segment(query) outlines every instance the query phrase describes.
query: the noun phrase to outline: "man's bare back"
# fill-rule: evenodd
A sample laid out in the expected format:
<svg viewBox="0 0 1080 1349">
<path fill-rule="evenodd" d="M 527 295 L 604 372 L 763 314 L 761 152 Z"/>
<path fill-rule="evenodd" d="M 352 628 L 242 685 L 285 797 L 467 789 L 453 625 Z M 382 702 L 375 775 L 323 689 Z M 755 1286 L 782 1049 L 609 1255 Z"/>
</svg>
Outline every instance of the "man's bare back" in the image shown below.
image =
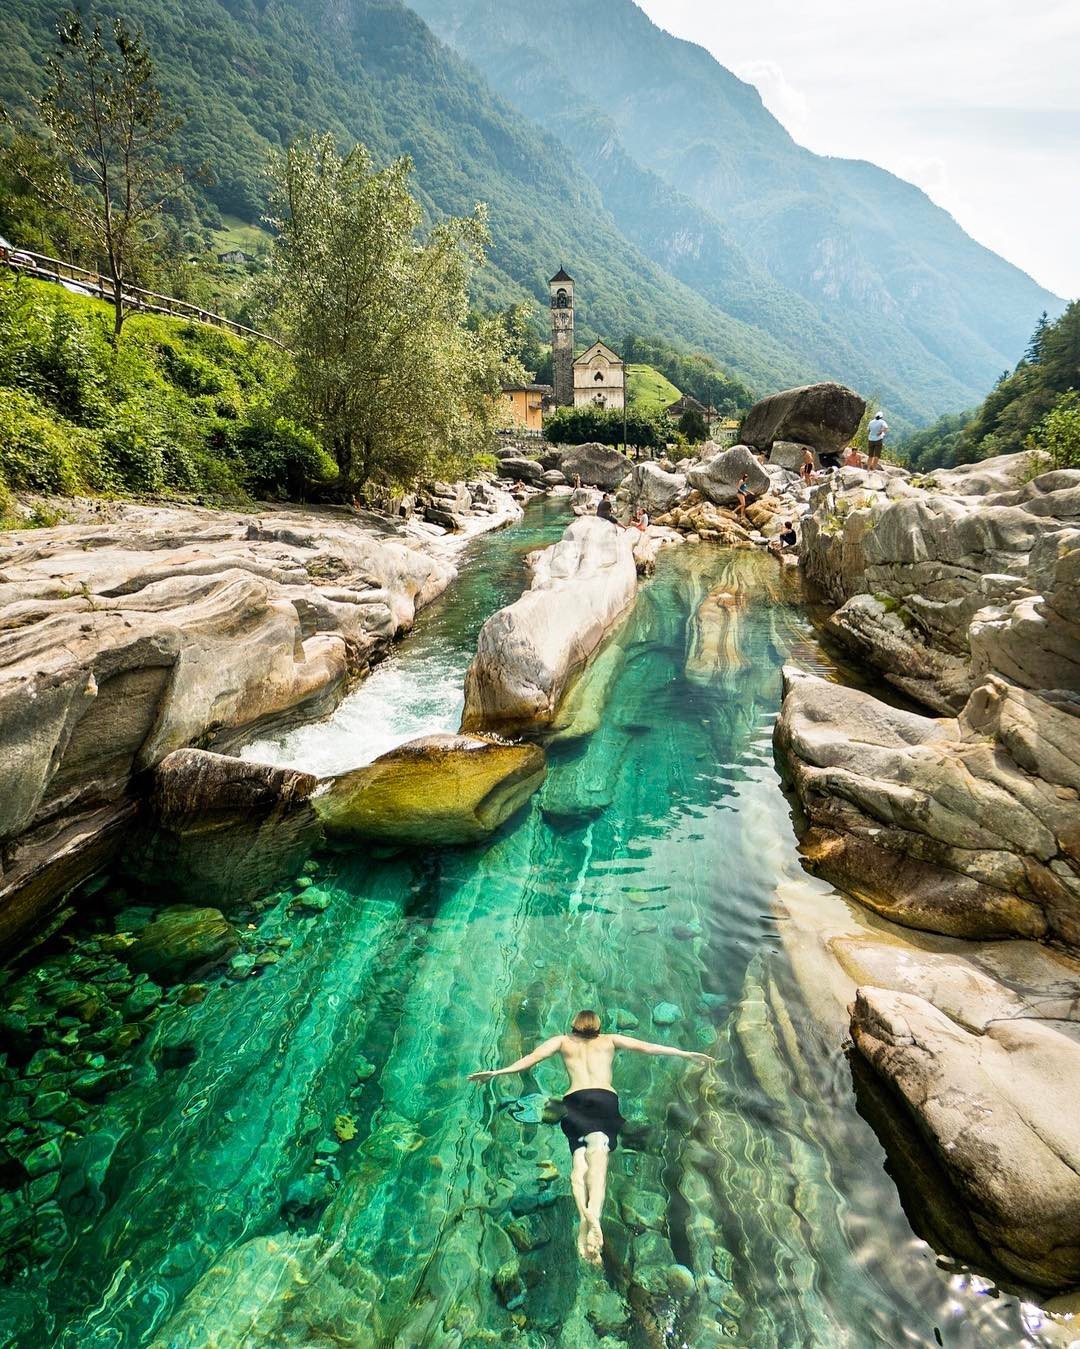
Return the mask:
<svg viewBox="0 0 1080 1349">
<path fill-rule="evenodd" d="M 624 1035 L 599 1033 L 599 1018 L 594 1012 L 581 1012 L 575 1019 L 573 1033 L 554 1036 L 506 1068 L 469 1074 L 469 1080 L 480 1084 L 502 1075 L 529 1070 L 539 1062 L 559 1054 L 570 1080 L 563 1102 L 567 1112 L 561 1125 L 572 1152 L 571 1186 L 580 1216 L 578 1248 L 581 1257 L 598 1264 L 603 1241 L 600 1219 L 605 1197 L 608 1152 L 616 1145 L 620 1128 L 625 1124 L 612 1083 L 613 1061 L 618 1049 L 653 1055 L 677 1057 L 705 1064 L 715 1062 L 709 1055 L 638 1040 Z"/>
</svg>

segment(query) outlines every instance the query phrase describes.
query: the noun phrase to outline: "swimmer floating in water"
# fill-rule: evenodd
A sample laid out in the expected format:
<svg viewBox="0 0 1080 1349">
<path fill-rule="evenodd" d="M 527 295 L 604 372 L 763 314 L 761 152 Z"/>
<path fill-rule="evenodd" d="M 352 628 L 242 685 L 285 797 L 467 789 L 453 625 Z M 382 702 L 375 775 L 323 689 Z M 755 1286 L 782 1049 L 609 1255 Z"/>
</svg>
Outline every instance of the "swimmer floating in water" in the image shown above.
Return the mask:
<svg viewBox="0 0 1080 1349">
<path fill-rule="evenodd" d="M 499 1076 L 526 1071 L 539 1062 L 559 1053 L 570 1079 L 570 1089 L 564 1098 L 565 1113 L 560 1124 L 572 1152 L 571 1187 L 580 1218 L 577 1247 L 580 1257 L 599 1265 L 603 1239 L 600 1221 L 606 1193 L 606 1182 L 609 1152 L 617 1146 L 618 1135 L 625 1122 L 620 1112 L 619 1099 L 612 1086 L 612 1069 L 615 1051 L 621 1049 L 652 1055 L 674 1056 L 703 1064 L 716 1062 L 708 1055 L 643 1041 L 619 1034 L 602 1034 L 600 1017 L 593 1011 L 580 1011 L 574 1018 L 570 1034 L 554 1036 L 509 1066 L 493 1071 L 471 1073 L 467 1080 L 481 1084 Z"/>
</svg>

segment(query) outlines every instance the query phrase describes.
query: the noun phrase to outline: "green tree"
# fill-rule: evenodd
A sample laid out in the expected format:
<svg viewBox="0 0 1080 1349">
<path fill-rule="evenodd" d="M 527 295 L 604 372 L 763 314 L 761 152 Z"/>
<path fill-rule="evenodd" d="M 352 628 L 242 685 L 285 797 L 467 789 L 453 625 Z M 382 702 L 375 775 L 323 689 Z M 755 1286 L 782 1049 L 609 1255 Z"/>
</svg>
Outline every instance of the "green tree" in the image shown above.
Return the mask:
<svg viewBox="0 0 1080 1349">
<path fill-rule="evenodd" d="M 151 260 L 162 231 L 163 208 L 182 183 L 182 168 L 167 159 L 167 146 L 184 119 L 171 116 L 164 106 L 155 78 L 154 64 L 142 34 L 127 27 L 122 19 L 114 20 L 107 40 L 98 21 L 87 32 L 80 14 L 71 11 L 56 27 L 61 50 L 47 59 L 48 87 L 33 104 L 51 139 L 52 156 L 40 159 L 36 187 L 44 199 L 67 216 L 73 229 L 106 261 L 113 288 L 114 336 L 118 338 L 129 307 L 124 290 Z"/>
<path fill-rule="evenodd" d="M 689 406 L 682 414 L 678 423 L 678 430 L 690 444 L 698 444 L 706 440 L 708 433 L 708 429 L 705 418 L 702 413 L 695 408 Z"/>
<path fill-rule="evenodd" d="M 1028 438 L 1028 447 L 1040 454 L 1047 456 L 1055 469 L 1080 468 L 1080 393 L 1071 392 L 1062 396 L 1051 410 L 1041 421 Z"/>
<path fill-rule="evenodd" d="M 590 407 L 567 407 L 558 409 L 549 415 L 544 422 L 545 437 L 551 444 L 580 444 L 594 442 L 615 447 L 624 445 L 624 420 L 626 444 L 639 449 L 662 449 L 675 437 L 675 427 L 666 413 L 649 414 L 629 409 L 625 417 L 621 410 Z"/>
<path fill-rule="evenodd" d="M 508 334 L 500 319 L 467 322 L 471 269 L 482 261 L 487 238 L 484 209 L 478 206 L 472 216 L 442 220 L 420 239 L 421 208 L 410 191 L 411 161 L 405 157 L 378 171 L 364 146 L 339 155 L 332 135 L 301 139 L 271 158 L 272 214 L 268 222 L 277 233 L 263 282 L 263 296 L 294 356 L 296 404 L 336 461 L 343 487 L 408 486 L 420 477 L 464 474 L 490 445 L 503 378 L 522 379 L 520 363 L 507 358 Z"/>
</svg>

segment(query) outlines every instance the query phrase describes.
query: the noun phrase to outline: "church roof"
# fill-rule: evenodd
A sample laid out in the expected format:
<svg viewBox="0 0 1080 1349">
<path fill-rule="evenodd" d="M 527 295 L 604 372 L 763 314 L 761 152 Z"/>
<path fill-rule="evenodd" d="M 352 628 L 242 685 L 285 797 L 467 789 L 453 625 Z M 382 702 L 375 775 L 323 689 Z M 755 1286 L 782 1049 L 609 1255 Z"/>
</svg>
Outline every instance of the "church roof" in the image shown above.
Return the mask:
<svg viewBox="0 0 1080 1349">
<path fill-rule="evenodd" d="M 585 366 L 598 353 L 605 356 L 609 363 L 623 365 L 622 359 L 614 350 L 601 340 L 597 340 L 575 359 L 574 366 Z"/>
<path fill-rule="evenodd" d="M 573 284 L 573 279 L 565 270 L 565 268 L 560 268 L 559 272 L 551 278 L 549 284 L 564 282 L 568 282 Z"/>
</svg>

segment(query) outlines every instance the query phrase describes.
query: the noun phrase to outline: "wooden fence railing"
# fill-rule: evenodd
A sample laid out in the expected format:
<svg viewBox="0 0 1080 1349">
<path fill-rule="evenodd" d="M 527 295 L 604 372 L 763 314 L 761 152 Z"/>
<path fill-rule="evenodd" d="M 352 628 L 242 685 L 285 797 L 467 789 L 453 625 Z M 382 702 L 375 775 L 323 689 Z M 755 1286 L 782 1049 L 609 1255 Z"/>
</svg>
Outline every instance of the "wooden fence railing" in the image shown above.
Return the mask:
<svg viewBox="0 0 1080 1349">
<path fill-rule="evenodd" d="M 115 299 L 115 283 L 112 278 L 67 262 L 17 248 L 0 249 L 0 262 L 16 272 L 39 279 L 75 286 L 81 291 L 112 303 Z M 124 305 L 134 312 L 152 313 L 180 318 L 213 326 L 238 336 L 262 340 L 284 349 L 284 344 L 271 336 L 185 301 L 133 286 L 125 286 L 123 290 Z"/>
</svg>

